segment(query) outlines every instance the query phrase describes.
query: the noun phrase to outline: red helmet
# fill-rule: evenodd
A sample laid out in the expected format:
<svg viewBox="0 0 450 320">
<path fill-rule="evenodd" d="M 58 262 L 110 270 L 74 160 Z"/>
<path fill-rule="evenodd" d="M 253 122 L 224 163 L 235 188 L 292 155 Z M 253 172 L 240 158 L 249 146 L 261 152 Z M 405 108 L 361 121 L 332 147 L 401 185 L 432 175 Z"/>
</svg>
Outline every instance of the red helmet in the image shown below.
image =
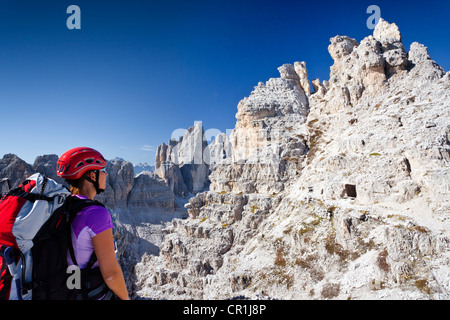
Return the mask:
<svg viewBox="0 0 450 320">
<path fill-rule="evenodd" d="M 70 150 L 66 152 L 61 156 L 57 162 L 57 166 L 56 168 L 58 176 L 69 180 L 76 180 L 82 177 L 87 171 L 92 170 L 98 170 L 102 169 L 106 167 L 106 161 L 102 155 L 97 151 L 91 148 L 83 147 L 78 147 Z"/>
</svg>

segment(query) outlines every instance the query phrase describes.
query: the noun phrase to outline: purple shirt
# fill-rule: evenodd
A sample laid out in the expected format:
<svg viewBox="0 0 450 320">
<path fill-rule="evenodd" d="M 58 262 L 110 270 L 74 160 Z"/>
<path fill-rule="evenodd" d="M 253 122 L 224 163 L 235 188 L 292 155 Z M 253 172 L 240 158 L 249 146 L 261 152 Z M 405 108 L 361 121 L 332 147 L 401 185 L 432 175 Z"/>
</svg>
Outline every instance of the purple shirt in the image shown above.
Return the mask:
<svg viewBox="0 0 450 320">
<path fill-rule="evenodd" d="M 110 212 L 107 209 L 101 206 L 94 205 L 85 208 L 78 212 L 73 221 L 71 228 L 72 242 L 75 255 L 78 265 L 81 269 L 85 268 L 94 250 L 92 238 L 103 231 L 113 228 Z M 72 260 L 69 252 L 68 257 L 69 266 L 73 264 Z M 88 199 L 88 197 L 77 195 L 78 198 L 83 199 Z M 98 267 L 98 262 L 96 262 L 93 267 Z"/>
</svg>

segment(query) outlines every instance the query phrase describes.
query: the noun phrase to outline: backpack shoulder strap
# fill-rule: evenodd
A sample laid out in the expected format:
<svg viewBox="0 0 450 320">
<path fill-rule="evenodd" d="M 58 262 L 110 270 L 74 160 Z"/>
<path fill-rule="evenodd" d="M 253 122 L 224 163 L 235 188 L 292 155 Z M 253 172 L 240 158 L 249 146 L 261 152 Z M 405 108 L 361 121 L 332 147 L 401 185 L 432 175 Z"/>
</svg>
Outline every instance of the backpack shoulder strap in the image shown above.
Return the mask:
<svg viewBox="0 0 450 320">
<path fill-rule="evenodd" d="M 96 200 L 85 199 L 81 199 L 75 196 L 68 196 L 66 200 L 67 210 L 70 212 L 71 216 L 75 216 L 76 213 L 87 207 L 94 205 L 105 207 L 102 203 Z"/>
</svg>

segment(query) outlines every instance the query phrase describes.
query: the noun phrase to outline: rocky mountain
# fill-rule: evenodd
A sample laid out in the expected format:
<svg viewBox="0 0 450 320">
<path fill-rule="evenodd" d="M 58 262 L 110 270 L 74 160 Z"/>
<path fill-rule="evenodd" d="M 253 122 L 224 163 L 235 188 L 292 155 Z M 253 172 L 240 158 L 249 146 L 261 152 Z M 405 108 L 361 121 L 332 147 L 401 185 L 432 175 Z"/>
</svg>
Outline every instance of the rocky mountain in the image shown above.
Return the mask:
<svg viewBox="0 0 450 320">
<path fill-rule="evenodd" d="M 204 134 L 204 130 L 201 122 L 197 122 L 186 131 L 184 135 L 180 137 L 178 141 L 170 139 L 168 146 L 164 143 L 157 147 L 155 162 L 155 173 L 165 180 L 175 194 L 179 196 L 184 197 L 190 194 L 194 194 L 209 187 L 209 181 L 208 177 L 210 173 L 209 164 L 204 158 L 208 145 Z"/>
<path fill-rule="evenodd" d="M 140 162 L 134 165 L 134 172 L 135 176 L 136 176 L 143 172 L 148 172 L 153 173 L 155 169 L 155 167 L 145 162 Z"/>
<path fill-rule="evenodd" d="M 165 228 L 158 254 L 145 254 L 134 270 L 136 296 L 144 298 L 185 299 L 226 299 L 236 296 L 285 299 L 450 299 L 450 125 L 450 75 L 431 59 L 425 46 L 415 42 L 406 51 L 397 25 L 380 19 L 372 35 L 359 41 L 346 36 L 337 36 L 330 39 L 329 52 L 334 61 L 327 81 L 313 80 L 311 91 L 305 61 L 279 67 L 280 76 L 258 84 L 250 95 L 237 105 L 236 125 L 229 138 L 230 148 L 219 148 L 217 161 L 210 169 L 210 189 L 193 196 L 187 205 L 189 219 L 175 219 Z M 157 171 L 167 157 L 170 145 L 158 150 Z M 217 145 L 229 145 L 224 136 Z"/>
<path fill-rule="evenodd" d="M 28 164 L 17 156 L 13 154 L 5 154 L 0 161 L 0 178 L 4 182 L 1 184 L 11 186 L 11 188 L 17 187 L 21 182 L 34 172 L 32 166 Z"/>
</svg>

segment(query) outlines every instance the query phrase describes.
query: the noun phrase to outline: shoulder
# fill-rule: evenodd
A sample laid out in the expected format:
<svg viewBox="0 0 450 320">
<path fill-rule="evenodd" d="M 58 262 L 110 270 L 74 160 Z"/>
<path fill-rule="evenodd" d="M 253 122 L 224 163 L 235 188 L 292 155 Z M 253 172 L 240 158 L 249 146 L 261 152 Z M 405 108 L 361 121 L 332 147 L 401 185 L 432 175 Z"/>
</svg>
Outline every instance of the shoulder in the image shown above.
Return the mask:
<svg viewBox="0 0 450 320">
<path fill-rule="evenodd" d="M 95 211 L 101 213 L 109 213 L 108 209 L 106 209 L 102 203 L 98 201 L 88 199 L 87 197 L 78 195 L 73 195 L 68 199 L 69 201 L 69 206 L 70 210 L 72 210 L 78 213 L 81 213 Z"/>
<path fill-rule="evenodd" d="M 81 214 L 85 214 L 89 221 L 90 220 L 100 220 L 104 219 L 111 220 L 111 215 L 108 209 L 102 206 L 94 204 L 86 207 L 79 212 Z"/>
<path fill-rule="evenodd" d="M 96 204 L 85 207 L 77 213 L 77 220 L 84 225 L 88 227 L 96 234 L 100 233 L 100 232 L 113 227 L 111 215 L 107 208 L 100 205 L 94 205 Z"/>
<path fill-rule="evenodd" d="M 99 205 L 93 204 L 87 206 L 79 212 L 84 211 L 88 211 L 89 213 L 94 212 L 97 214 L 105 214 L 110 215 L 109 211 L 106 207 Z"/>
</svg>

